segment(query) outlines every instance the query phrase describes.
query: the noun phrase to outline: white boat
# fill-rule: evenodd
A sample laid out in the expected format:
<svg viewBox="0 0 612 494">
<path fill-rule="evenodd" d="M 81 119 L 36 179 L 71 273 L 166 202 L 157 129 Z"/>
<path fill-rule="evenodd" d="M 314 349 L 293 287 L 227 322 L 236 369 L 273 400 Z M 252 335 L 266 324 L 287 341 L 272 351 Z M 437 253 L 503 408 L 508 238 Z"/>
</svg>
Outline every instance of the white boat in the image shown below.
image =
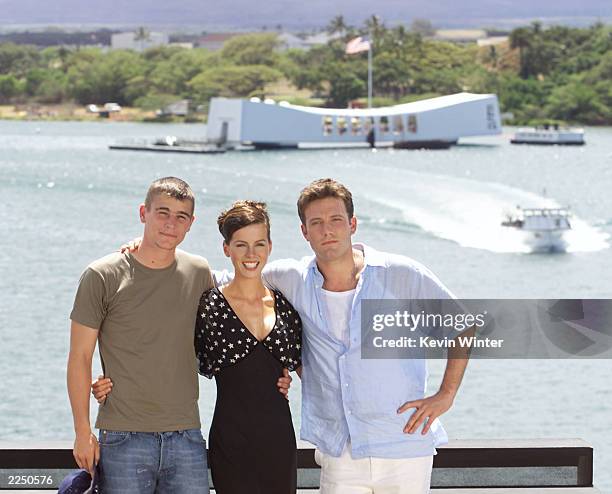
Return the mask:
<svg viewBox="0 0 612 494">
<path fill-rule="evenodd" d="M 524 234 L 524 242 L 535 251 L 565 251 L 567 247 L 567 241 L 564 234 L 571 229 L 570 219 L 571 215 L 569 208 L 562 207 L 556 208 L 523 208 L 517 207 L 515 212 L 508 214 L 506 218 L 501 224 L 502 226 L 515 229 Z"/>
<path fill-rule="evenodd" d="M 207 141 L 220 146 L 233 147 L 248 145 L 258 148 L 274 148 L 390 146 L 401 148 L 447 148 L 463 137 L 501 134 L 501 123 L 497 95 L 491 94 L 459 93 L 395 106 L 366 109 L 336 109 L 299 106 L 283 102 L 277 104 L 274 100 L 213 98 L 210 103 L 207 127 Z"/>
<path fill-rule="evenodd" d="M 205 141 L 199 140 L 182 139 L 175 136 L 164 136 L 166 137 L 155 139 L 154 141 L 130 140 L 126 140 L 113 144 L 109 145 L 109 149 L 116 150 L 149 151 L 160 152 L 183 153 L 208 154 L 212 154 L 225 153 L 226 148 L 212 145 Z"/>
<path fill-rule="evenodd" d="M 517 130 L 511 139 L 511 144 L 525 144 L 548 145 L 581 145 L 585 144 L 584 135 L 584 129 L 578 128 L 570 128 L 560 127 L 556 124 L 552 125 L 547 125 L 530 128 L 521 128 Z"/>
</svg>

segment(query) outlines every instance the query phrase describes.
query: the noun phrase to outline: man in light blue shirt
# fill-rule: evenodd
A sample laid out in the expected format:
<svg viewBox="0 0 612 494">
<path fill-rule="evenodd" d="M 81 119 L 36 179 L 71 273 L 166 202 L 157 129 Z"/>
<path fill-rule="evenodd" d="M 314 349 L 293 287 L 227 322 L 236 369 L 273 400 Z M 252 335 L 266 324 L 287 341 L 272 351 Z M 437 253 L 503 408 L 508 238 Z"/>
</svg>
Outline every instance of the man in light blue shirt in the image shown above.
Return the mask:
<svg viewBox="0 0 612 494">
<path fill-rule="evenodd" d="M 317 461 L 322 465 L 321 494 L 347 494 L 420 493 L 428 491 L 435 447 L 447 442 L 447 435 L 437 418 L 451 407 L 467 364 L 467 358 L 449 359 L 441 386 L 437 393 L 425 399 L 426 363 L 425 359 L 361 359 L 361 301 L 365 299 L 447 299 L 453 296 L 428 269 L 407 257 L 380 252 L 364 245 L 350 243 L 357 226 L 350 191 L 332 179 L 322 179 L 312 183 L 303 190 L 297 203 L 302 232 L 316 256 L 298 260 L 282 260 L 270 263 L 264 270 L 265 281 L 283 293 L 298 311 L 303 322 L 302 417 L 301 438 L 317 445 Z"/>
</svg>

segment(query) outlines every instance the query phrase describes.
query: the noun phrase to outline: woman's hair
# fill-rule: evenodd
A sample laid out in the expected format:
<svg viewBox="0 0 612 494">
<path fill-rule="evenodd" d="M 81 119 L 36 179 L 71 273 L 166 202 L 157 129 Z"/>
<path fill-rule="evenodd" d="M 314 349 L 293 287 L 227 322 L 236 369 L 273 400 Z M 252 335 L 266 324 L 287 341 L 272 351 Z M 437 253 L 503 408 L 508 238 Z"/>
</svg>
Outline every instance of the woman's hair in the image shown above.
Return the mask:
<svg viewBox="0 0 612 494">
<path fill-rule="evenodd" d="M 240 200 L 233 203 L 230 208 L 221 212 L 217 219 L 218 228 L 226 244 L 229 244 L 234 233 L 240 229 L 253 224 L 264 224 L 266 227 L 268 240 L 270 240 L 270 222 L 265 203 L 251 200 Z"/>
</svg>

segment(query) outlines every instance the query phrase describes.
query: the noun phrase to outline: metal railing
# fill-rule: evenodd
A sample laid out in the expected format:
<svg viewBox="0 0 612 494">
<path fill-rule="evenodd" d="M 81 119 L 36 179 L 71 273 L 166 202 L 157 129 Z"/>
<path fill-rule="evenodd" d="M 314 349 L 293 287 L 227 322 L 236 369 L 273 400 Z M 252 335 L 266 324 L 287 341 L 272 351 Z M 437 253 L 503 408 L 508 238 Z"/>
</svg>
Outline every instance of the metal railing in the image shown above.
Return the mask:
<svg viewBox="0 0 612 494">
<path fill-rule="evenodd" d="M 490 439 L 486 440 L 456 440 L 443 447 L 438 448 L 438 453 L 434 458 L 434 467 L 432 478 L 432 489 L 470 489 L 477 493 L 479 489 L 506 488 L 543 492 L 540 489 L 563 488 L 563 492 L 596 492 L 593 488 L 593 448 L 582 439 L 548 439 L 504 440 Z M 69 471 L 77 468 L 72 455 L 72 444 L 67 442 L 0 442 L 0 489 L 21 490 L 37 490 L 56 489 L 60 481 Z M 319 482 L 319 467 L 314 460 L 314 448 L 307 443 L 300 442 L 298 449 L 298 485 L 300 489 L 317 489 Z"/>
</svg>

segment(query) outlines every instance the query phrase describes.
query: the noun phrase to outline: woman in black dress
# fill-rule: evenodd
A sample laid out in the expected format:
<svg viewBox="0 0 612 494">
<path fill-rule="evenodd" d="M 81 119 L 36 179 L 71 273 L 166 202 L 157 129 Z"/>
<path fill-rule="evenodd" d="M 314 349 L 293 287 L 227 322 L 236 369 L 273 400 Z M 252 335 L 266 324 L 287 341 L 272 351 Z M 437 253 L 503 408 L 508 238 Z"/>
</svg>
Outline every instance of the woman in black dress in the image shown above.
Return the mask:
<svg viewBox="0 0 612 494">
<path fill-rule="evenodd" d="M 297 313 L 280 292 L 266 288 L 261 279 L 261 271 L 270 253 L 269 219 L 264 204 L 252 201 L 239 201 L 218 217 L 218 225 L 224 239 L 223 246 L 225 254 L 232 259 L 236 277 L 228 284 L 205 292 L 201 298 L 196 326 L 195 343 L 200 373 L 210 378 L 216 377 L 217 399 L 209 437 L 209 456 L 214 486 L 217 494 L 292 494 L 296 492 L 296 443 L 288 401 L 277 389 L 277 380 L 284 374 L 284 369 L 295 370 L 300 366 L 301 322 Z"/>
</svg>

